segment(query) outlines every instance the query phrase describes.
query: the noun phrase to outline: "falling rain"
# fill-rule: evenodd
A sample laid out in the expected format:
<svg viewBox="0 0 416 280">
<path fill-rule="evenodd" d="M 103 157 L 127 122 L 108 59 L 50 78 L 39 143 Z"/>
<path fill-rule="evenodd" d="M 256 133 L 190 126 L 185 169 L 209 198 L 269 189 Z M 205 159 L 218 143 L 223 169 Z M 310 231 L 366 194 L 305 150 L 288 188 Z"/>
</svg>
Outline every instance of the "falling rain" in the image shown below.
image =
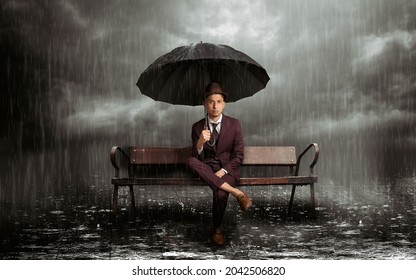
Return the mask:
<svg viewBox="0 0 416 280">
<path fill-rule="evenodd" d="M 105 1 L 6 1 L 0 4 L 1 107 L 0 190 L 0 259 L 415 259 L 416 253 L 416 78 L 416 3 L 412 1 L 252 1 Z M 113 169 L 109 157 L 111 146 L 138 146 L 185 147 L 191 144 L 191 125 L 203 115 L 202 107 L 177 106 L 155 101 L 141 93 L 135 84 L 140 74 L 156 58 L 178 46 L 202 41 L 233 46 L 249 55 L 267 69 L 271 79 L 265 89 L 236 103 L 226 104 L 225 113 L 241 120 L 245 145 L 296 146 L 299 152 L 311 142 L 319 143 L 321 153 L 315 172 L 320 179 L 316 187 L 317 206 L 311 210 L 308 189 L 298 188 L 293 215 L 288 215 L 286 210 L 290 195 L 289 187 L 244 187 L 253 199 L 253 207 L 247 212 L 241 212 L 235 204 L 229 202 L 224 223 L 227 240 L 225 248 L 217 248 L 210 243 L 211 189 L 199 186 L 135 186 L 136 209 L 133 216 L 130 208 L 127 188 L 119 191 L 119 212 L 111 211 Z M 309 171 L 306 157 L 302 172 Z"/>
</svg>

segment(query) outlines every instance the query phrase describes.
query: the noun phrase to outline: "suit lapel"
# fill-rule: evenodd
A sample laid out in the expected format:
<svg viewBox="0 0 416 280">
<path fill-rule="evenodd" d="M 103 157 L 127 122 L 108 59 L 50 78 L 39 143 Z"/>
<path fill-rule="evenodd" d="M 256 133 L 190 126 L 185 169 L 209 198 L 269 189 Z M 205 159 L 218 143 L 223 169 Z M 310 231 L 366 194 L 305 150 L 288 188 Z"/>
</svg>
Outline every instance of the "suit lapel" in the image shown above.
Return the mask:
<svg viewBox="0 0 416 280">
<path fill-rule="evenodd" d="M 222 151 L 223 147 L 222 148 L 224 142 L 224 138 L 227 137 L 226 134 L 227 130 L 228 132 L 228 128 L 229 122 L 228 124 L 228 119 L 223 113 L 223 117 L 222 119 L 220 133 L 218 138 L 218 142 L 216 150 L 216 152 Z"/>
</svg>

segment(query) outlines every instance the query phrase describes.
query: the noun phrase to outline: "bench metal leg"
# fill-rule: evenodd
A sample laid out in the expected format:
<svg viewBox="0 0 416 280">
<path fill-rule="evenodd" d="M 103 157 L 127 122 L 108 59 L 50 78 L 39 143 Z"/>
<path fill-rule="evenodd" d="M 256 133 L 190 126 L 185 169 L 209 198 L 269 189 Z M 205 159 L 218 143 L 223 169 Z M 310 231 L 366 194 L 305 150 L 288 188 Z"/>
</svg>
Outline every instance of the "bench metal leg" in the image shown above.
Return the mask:
<svg viewBox="0 0 416 280">
<path fill-rule="evenodd" d="M 132 209 L 135 209 L 135 200 L 133 186 L 129 186 L 130 190 L 131 205 Z"/>
<path fill-rule="evenodd" d="M 296 185 L 293 185 L 292 188 L 292 189 L 289 205 L 288 212 L 290 215 L 292 211 L 292 207 L 294 198 L 295 191 L 296 189 Z"/>
<path fill-rule="evenodd" d="M 114 185 L 113 197 L 113 201 L 112 206 L 114 214 L 117 210 L 118 198 L 118 185 Z"/>
<path fill-rule="evenodd" d="M 114 213 L 117 211 L 118 203 L 118 193 L 119 185 L 114 185 L 113 198 L 112 205 L 112 209 Z M 130 192 L 131 205 L 131 209 L 134 210 L 135 208 L 135 200 L 133 186 L 129 186 Z"/>
<path fill-rule="evenodd" d="M 312 209 L 315 209 L 316 204 L 315 197 L 315 192 L 314 183 L 313 183 L 309 185 L 311 186 L 310 187 L 311 205 Z M 289 214 L 291 214 L 293 203 L 296 187 L 296 185 L 293 185 L 292 187 L 292 191 L 289 205 L 289 209 L 288 210 Z"/>
<path fill-rule="evenodd" d="M 313 211 L 315 208 L 315 203 L 316 205 L 315 198 L 315 194 L 314 183 L 310 184 L 310 190 L 311 200 L 311 204 Z"/>
</svg>

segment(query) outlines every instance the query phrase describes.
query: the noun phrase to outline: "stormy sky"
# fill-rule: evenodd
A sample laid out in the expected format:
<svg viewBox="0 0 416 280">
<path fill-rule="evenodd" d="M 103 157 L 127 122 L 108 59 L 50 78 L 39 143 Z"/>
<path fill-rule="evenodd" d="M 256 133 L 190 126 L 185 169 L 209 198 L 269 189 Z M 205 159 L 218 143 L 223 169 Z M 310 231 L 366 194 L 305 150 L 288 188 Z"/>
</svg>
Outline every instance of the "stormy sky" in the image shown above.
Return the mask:
<svg viewBox="0 0 416 280">
<path fill-rule="evenodd" d="M 266 69 L 270 77 L 267 87 L 253 96 L 226 106 L 225 113 L 241 120 L 247 145 L 295 145 L 299 148 L 310 142 L 319 142 L 325 162 L 340 169 L 351 154 L 360 155 L 359 162 L 372 158 L 387 169 L 388 161 L 404 160 L 401 164 L 416 166 L 412 155 L 416 149 L 416 1 L 367 0 L 345 1 L 316 0 L 304 1 L 185 1 L 181 0 L 167 1 L 92 1 L 74 0 L 56 1 L 2 0 L 0 10 L 1 112 L 2 122 L 1 135 L 2 151 L 38 151 L 43 154 L 50 149 L 66 150 L 83 144 L 100 147 L 106 161 L 111 145 L 127 145 L 186 146 L 190 144 L 190 126 L 203 116 L 203 107 L 175 106 L 155 101 L 141 94 L 135 84 L 141 72 L 158 57 L 178 46 L 202 41 L 229 45 L 249 55 Z"/>
</svg>

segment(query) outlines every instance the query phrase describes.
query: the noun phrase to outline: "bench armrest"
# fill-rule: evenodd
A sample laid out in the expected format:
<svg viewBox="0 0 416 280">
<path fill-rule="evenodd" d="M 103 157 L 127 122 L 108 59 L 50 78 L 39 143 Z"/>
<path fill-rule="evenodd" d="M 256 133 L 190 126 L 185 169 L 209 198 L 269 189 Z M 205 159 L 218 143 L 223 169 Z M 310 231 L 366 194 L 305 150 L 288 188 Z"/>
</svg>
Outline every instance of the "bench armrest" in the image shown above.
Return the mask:
<svg viewBox="0 0 416 280">
<path fill-rule="evenodd" d="M 312 143 L 298 156 L 297 161 L 295 173 L 295 176 L 297 176 L 299 171 L 300 165 L 301 160 L 304 155 L 310 148 L 314 147 L 314 151 L 315 153 L 314 158 L 312 162 L 309 167 L 310 167 L 310 175 L 313 175 L 314 173 L 314 167 L 317 162 L 319 157 L 320 149 L 317 143 Z"/>
<path fill-rule="evenodd" d="M 115 173 L 114 178 L 119 178 L 119 171 L 120 169 L 118 165 L 117 164 L 116 159 L 116 155 L 117 151 L 118 151 L 129 160 L 130 159 L 128 155 L 121 147 L 117 146 L 113 146 L 111 149 L 110 156 L 111 162 L 115 170 Z"/>
</svg>

